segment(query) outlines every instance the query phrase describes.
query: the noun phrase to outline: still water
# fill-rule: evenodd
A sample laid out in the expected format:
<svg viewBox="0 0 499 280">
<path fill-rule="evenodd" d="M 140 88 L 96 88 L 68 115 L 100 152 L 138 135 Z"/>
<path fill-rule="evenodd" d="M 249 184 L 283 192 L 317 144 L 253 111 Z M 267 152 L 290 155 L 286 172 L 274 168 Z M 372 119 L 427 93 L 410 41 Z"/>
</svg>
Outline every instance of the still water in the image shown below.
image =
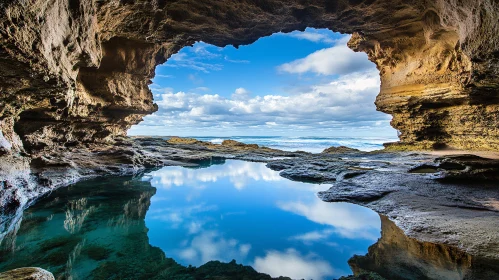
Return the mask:
<svg viewBox="0 0 499 280">
<path fill-rule="evenodd" d="M 11 232 L 1 243 L 0 271 L 21 267 L 35 266 L 50 270 L 58 279 L 151 279 L 157 277 L 163 279 L 195 279 L 221 268 L 205 265 L 205 271 L 193 268 L 214 260 L 229 262 L 234 259 L 239 264 L 251 266 L 257 271 L 276 277 L 283 275 L 296 279 L 331 279 L 352 273 L 346 261 L 355 254 L 365 255 L 368 247 L 380 237 L 380 216 L 369 209 L 346 203 L 326 203 L 317 198 L 316 192 L 327 189 L 329 185 L 319 185 L 294 182 L 284 179 L 261 163 L 228 161 L 224 164 L 197 169 L 166 167 L 137 178 L 125 177 L 103 178 L 82 182 L 55 191 L 26 210 L 15 231 Z"/>
</svg>

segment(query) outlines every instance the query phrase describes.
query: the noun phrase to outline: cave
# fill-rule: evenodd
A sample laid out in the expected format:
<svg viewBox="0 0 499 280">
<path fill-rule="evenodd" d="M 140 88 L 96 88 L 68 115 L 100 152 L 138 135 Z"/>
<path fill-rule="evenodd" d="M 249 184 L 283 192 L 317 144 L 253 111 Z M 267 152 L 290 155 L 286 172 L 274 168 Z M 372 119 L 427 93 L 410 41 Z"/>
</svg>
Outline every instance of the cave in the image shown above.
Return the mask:
<svg viewBox="0 0 499 280">
<path fill-rule="evenodd" d="M 371 144 L 352 143 L 354 148 L 382 149 L 382 143 L 396 141 L 396 132 L 390 125 L 391 116 L 376 110 L 374 103 L 380 84 L 379 73 L 373 63 L 368 60 L 366 54 L 352 51 L 346 44 L 352 35 L 335 33 L 327 29 L 316 29 L 308 28 L 303 32 L 277 33 L 261 38 L 249 45 L 241 46 L 237 49 L 230 45 L 222 48 L 201 42 L 183 48 L 162 65 L 157 66 L 150 87 L 158 110 L 127 131 L 127 136 L 166 136 L 171 135 L 188 137 L 192 135 L 196 138 L 214 136 L 214 141 L 221 142 L 223 138 L 262 136 L 267 137 L 298 137 L 302 135 L 321 137 L 339 137 L 343 139 L 350 137 L 371 137 L 377 141 Z M 332 144 L 323 143 L 315 148 L 303 147 L 309 151 L 320 153 Z"/>
<path fill-rule="evenodd" d="M 251 0 L 235 1 L 149 0 L 82 1 L 6 0 L 0 2 L 0 239 L 16 228 L 24 210 L 44 194 L 77 181 L 107 175 L 136 175 L 148 168 L 170 165 L 199 168 L 206 164 L 231 159 L 266 162 L 266 156 L 281 157 L 266 166 L 281 171 L 280 176 L 305 181 L 310 179 L 331 184 L 331 189 L 318 194 L 324 202 L 352 202 L 372 209 L 396 224 L 411 238 L 454 246 L 468 254 L 496 263 L 499 219 L 497 186 L 499 161 L 471 155 L 443 157 L 412 154 L 412 151 L 451 150 L 459 152 L 499 152 L 499 3 L 495 0 L 466 1 L 462 0 L 389 0 Z M 318 156 L 278 151 L 228 140 L 218 145 L 187 139 L 126 138 L 127 130 L 158 109 L 150 89 L 156 68 L 182 49 L 201 41 L 219 47 L 248 45 L 263 37 L 282 32 L 303 31 L 307 28 L 325 29 L 351 35 L 348 45 L 353 51 L 366 53 L 379 71 L 381 86 L 375 102 L 377 110 L 392 115 L 391 126 L 399 132 L 399 142 L 385 144 L 385 151 L 392 152 L 366 155 L 375 159 L 372 163 L 354 160 L 356 151 L 340 146 L 341 157 L 334 148 Z M 376 246 L 370 256 L 357 259 L 362 267 L 365 261 L 376 259 Z M 409 172 L 423 169 L 430 172 Z"/>
<path fill-rule="evenodd" d="M 410 3 L 401 1 L 269 1 L 220 2 L 162 1 L 122 1 L 118 2 L 84 1 L 76 4 L 72 1 L 54 2 L 37 1 L 31 4 L 20 1 L 2 2 L 2 41 L 0 49 L 2 70 L 1 127 L 3 137 L 2 154 L 11 149 L 19 151 L 24 148 L 34 153 L 41 149 L 54 149 L 65 142 L 110 141 L 116 136 L 124 135 L 129 127 L 157 109 L 148 86 L 154 76 L 155 68 L 183 47 L 201 41 L 218 46 L 250 44 L 259 38 L 278 32 L 303 31 L 306 27 L 325 28 L 352 35 L 348 46 L 355 51 L 366 52 L 370 60 L 376 64 L 381 76 L 381 89 L 376 101 L 377 110 L 393 115 L 392 126 L 400 132 L 400 142 L 387 146 L 392 149 L 421 149 L 448 148 L 474 150 L 498 150 L 497 44 L 497 4 L 493 1 L 469 2 L 421 1 Z M 26 119 L 26 115 L 37 115 L 36 119 Z"/>
</svg>

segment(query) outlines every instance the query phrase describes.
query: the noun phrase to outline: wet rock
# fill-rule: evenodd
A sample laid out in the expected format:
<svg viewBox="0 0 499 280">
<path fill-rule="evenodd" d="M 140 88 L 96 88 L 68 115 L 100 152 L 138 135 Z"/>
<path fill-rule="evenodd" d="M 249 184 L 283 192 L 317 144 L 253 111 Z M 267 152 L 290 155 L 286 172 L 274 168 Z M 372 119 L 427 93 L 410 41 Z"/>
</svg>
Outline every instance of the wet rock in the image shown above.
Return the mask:
<svg viewBox="0 0 499 280">
<path fill-rule="evenodd" d="M 339 182 L 335 183 L 331 189 L 326 192 L 319 192 L 318 196 L 325 201 L 346 202 L 356 203 L 357 202 L 370 202 L 378 200 L 391 193 L 393 190 L 371 189 L 366 189 L 362 186 L 354 184 L 347 182 Z"/>
<path fill-rule="evenodd" d="M 53 274 L 43 269 L 34 267 L 28 267 L 24 268 L 20 268 L 1 273 L 0 274 L 0 279 L 3 280 L 55 280 Z"/>
<path fill-rule="evenodd" d="M 305 166 L 304 168 L 300 168 L 281 171 L 280 174 L 283 177 L 295 181 L 305 182 L 312 183 L 318 183 L 331 182 L 336 180 L 336 176 L 333 174 L 331 174 L 309 170 Z"/>
<path fill-rule="evenodd" d="M 66 147 L 58 151 L 42 155 L 32 162 L 11 156 L 11 161 L 0 162 L 1 189 L 1 227 L 5 233 L 13 228 L 22 210 L 38 197 L 54 189 L 83 179 L 106 175 L 139 175 L 147 169 L 162 166 L 182 166 L 192 168 L 200 168 L 215 164 L 221 164 L 227 159 L 236 159 L 265 162 L 269 168 L 280 171 L 281 176 L 294 180 L 316 183 L 328 183 L 330 190 L 319 193 L 322 200 L 349 202 L 363 205 L 389 217 L 411 236 L 423 240 L 457 246 L 466 252 L 477 256 L 488 257 L 499 255 L 499 249 L 495 247 L 493 240 L 498 240 L 499 214 L 497 183 L 493 179 L 485 180 L 442 180 L 456 175 L 478 179 L 481 174 L 495 174 L 495 161 L 470 156 L 460 157 L 442 157 L 420 154 L 378 152 L 374 153 L 316 154 L 280 151 L 263 147 L 247 149 L 238 144 L 222 145 L 205 142 L 190 144 L 171 144 L 161 138 L 133 137 L 119 139 L 120 145 L 96 143 Z M 424 173 L 421 168 L 435 168 L 437 173 Z"/>
<path fill-rule="evenodd" d="M 375 244 L 369 247 L 368 253 L 364 256 L 354 256 L 349 260 L 349 264 L 356 277 L 351 279 L 372 279 L 370 278 L 360 278 L 364 275 L 372 273 L 376 273 L 387 279 L 440 279 L 444 280 L 457 279 L 495 279 L 499 278 L 499 265 L 496 261 L 477 258 L 465 253 L 455 247 L 442 245 L 429 242 L 422 242 L 406 236 L 397 226 L 386 217 L 381 216 L 381 227 L 382 225 L 381 237 Z"/>
<path fill-rule="evenodd" d="M 473 155 L 457 155 L 453 156 L 446 156 L 435 159 L 436 166 L 441 170 L 441 174 L 437 177 L 443 180 L 450 180 L 454 179 L 465 180 L 499 180 L 499 160 L 485 158 Z"/>
<path fill-rule="evenodd" d="M 361 151 L 357 149 L 351 148 L 344 146 L 339 146 L 337 147 L 333 146 L 324 150 L 322 153 L 327 154 L 339 154 L 352 153 L 361 152 Z"/>
<path fill-rule="evenodd" d="M 267 0 L 236 3 L 210 0 L 200 3 L 193 1 L 83 1 L 78 5 L 68 0 L 50 2 L 35 0 L 28 5 L 21 1 L 3 1 L 0 8 L 0 85 L 3 93 L 0 97 L 0 131 L 2 135 L 0 153 L 24 151 L 34 153 L 82 143 L 112 143 L 115 138 L 125 136 L 127 129 L 158 109 L 148 85 L 155 74 L 155 68 L 183 47 L 201 41 L 219 46 L 248 44 L 273 33 L 314 28 L 325 28 L 353 35 L 347 45 L 355 51 L 364 52 L 380 71 L 381 89 L 376 101 L 377 110 L 393 115 L 392 125 L 401 132 L 398 147 L 428 149 L 444 147 L 499 150 L 497 123 L 499 100 L 496 96 L 498 81 L 498 5 L 494 0 L 472 1 L 369 1 L 325 2 L 321 0 L 300 1 Z"/>
<path fill-rule="evenodd" d="M 391 169 L 379 168 L 367 170 L 365 174 L 348 179 L 333 183 L 329 190 L 318 193 L 319 197 L 325 201 L 332 202 L 348 202 L 366 206 L 394 221 L 408 235 L 419 240 L 455 246 L 474 256 L 484 258 L 497 259 L 499 255 L 499 249 L 493 240 L 499 240 L 499 232 L 494 228 L 499 227 L 499 208 L 496 203 L 499 199 L 499 194 L 496 181 L 447 181 L 443 183 L 435 178 L 434 174 L 418 173 L 408 173 L 409 169 L 420 164 L 420 158 L 412 167 L 405 162 L 397 162 L 395 157 L 391 164 Z M 431 156 L 426 162 L 433 163 Z"/>
</svg>

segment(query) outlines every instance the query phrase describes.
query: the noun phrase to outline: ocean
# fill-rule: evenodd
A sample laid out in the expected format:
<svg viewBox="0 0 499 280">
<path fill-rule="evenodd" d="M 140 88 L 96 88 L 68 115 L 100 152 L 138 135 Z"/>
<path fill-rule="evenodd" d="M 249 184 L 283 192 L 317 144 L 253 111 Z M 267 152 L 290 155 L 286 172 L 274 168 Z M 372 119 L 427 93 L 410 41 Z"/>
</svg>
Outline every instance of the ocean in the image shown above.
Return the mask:
<svg viewBox="0 0 499 280">
<path fill-rule="evenodd" d="M 287 151 L 304 151 L 314 153 L 319 153 L 332 146 L 345 146 L 365 151 L 370 151 L 383 149 L 383 143 L 399 141 L 396 137 L 391 138 L 389 137 L 309 137 L 311 136 L 303 137 L 269 136 L 233 136 L 229 137 L 201 136 L 189 136 L 200 140 L 220 144 L 223 140 L 230 139 L 249 144 L 255 144 Z"/>
</svg>

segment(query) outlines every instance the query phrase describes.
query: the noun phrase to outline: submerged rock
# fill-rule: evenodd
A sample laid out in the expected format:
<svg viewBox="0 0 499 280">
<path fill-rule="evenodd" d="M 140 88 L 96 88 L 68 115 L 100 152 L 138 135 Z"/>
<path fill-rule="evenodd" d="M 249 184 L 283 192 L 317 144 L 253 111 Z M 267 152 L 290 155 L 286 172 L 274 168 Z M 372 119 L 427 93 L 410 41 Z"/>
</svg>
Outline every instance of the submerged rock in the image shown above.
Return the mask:
<svg viewBox="0 0 499 280">
<path fill-rule="evenodd" d="M 0 280 L 55 280 L 53 274 L 43 269 L 35 267 L 27 267 L 15 269 L 0 273 Z"/>
<path fill-rule="evenodd" d="M 444 280 L 457 279 L 475 280 L 484 279 L 499 279 L 499 264 L 496 259 L 486 259 L 474 257 L 462 251 L 455 247 L 442 245 L 429 242 L 422 242 L 406 236 L 398 227 L 385 216 L 381 216 L 381 224 L 382 226 L 381 237 L 375 244 L 369 247 L 368 253 L 364 256 L 354 256 L 349 260 L 349 264 L 355 275 L 352 279 L 384 279 L 382 278 L 363 278 L 362 275 L 373 273 L 379 274 L 385 278 L 393 280 L 401 279 L 440 279 Z"/>
</svg>

